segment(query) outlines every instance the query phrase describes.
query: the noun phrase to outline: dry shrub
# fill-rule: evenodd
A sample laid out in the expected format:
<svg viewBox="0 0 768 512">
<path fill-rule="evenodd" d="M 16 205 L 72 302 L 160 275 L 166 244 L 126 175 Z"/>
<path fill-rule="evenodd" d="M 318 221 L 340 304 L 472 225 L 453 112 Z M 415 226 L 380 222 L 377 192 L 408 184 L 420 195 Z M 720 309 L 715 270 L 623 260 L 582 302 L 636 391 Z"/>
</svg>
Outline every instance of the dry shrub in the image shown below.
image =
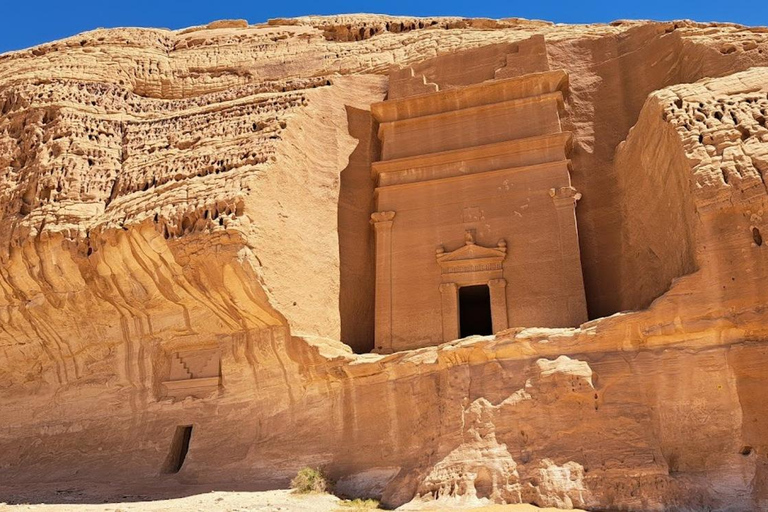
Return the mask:
<svg viewBox="0 0 768 512">
<path fill-rule="evenodd" d="M 292 480 L 290 485 L 293 492 L 298 494 L 317 493 L 330 492 L 331 486 L 329 481 L 320 469 L 305 467 L 300 470 Z"/>
</svg>

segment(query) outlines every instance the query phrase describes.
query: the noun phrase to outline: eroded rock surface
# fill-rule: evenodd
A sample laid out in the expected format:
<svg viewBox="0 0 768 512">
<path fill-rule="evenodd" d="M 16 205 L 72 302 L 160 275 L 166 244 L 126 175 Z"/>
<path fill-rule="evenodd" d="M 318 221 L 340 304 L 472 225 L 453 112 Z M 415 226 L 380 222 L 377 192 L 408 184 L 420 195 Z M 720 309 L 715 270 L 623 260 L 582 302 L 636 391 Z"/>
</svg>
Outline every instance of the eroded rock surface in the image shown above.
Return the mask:
<svg viewBox="0 0 768 512">
<path fill-rule="evenodd" d="M 763 396 L 768 385 L 768 270 L 766 178 L 768 163 L 768 33 L 760 28 L 684 22 L 567 26 L 521 20 L 420 19 L 377 16 L 341 16 L 274 20 L 264 26 L 230 22 L 178 31 L 142 29 L 99 30 L 0 57 L 0 467 L 3 499 L 12 499 L 14 486 L 51 486 L 74 479 L 151 485 L 155 481 L 264 488 L 285 485 L 301 466 L 321 466 L 353 494 L 379 496 L 390 506 L 417 500 L 524 502 L 550 506 L 640 510 L 759 510 L 768 508 L 768 430 Z M 372 348 L 371 164 L 379 150 L 368 109 L 387 96 L 390 66 L 461 73 L 461 51 L 477 65 L 524 49 L 529 39 L 544 37 L 550 68 L 568 70 L 570 85 L 562 116 L 563 129 L 573 132 L 572 180 L 583 196 L 577 211 L 584 284 L 591 321 L 575 329 L 519 329 L 391 355 L 355 354 Z M 179 473 L 167 474 L 177 433 L 192 425 L 189 450 Z"/>
</svg>

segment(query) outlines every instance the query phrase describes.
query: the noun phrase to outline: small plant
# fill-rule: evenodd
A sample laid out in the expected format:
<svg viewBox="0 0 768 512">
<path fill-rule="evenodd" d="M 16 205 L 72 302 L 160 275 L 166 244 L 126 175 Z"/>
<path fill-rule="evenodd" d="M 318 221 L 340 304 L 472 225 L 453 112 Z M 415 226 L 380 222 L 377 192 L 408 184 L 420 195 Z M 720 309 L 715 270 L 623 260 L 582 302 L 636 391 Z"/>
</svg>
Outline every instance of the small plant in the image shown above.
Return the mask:
<svg viewBox="0 0 768 512">
<path fill-rule="evenodd" d="M 317 493 L 329 492 L 331 486 L 329 481 L 325 476 L 320 469 L 314 469 L 309 467 L 305 467 L 300 470 L 292 480 L 290 485 L 293 492 L 298 494 Z"/>
<path fill-rule="evenodd" d="M 356 511 L 379 510 L 379 501 L 372 499 L 362 499 L 358 498 L 353 500 L 344 500 L 339 503 L 344 508 L 345 512 L 348 509 Z"/>
</svg>

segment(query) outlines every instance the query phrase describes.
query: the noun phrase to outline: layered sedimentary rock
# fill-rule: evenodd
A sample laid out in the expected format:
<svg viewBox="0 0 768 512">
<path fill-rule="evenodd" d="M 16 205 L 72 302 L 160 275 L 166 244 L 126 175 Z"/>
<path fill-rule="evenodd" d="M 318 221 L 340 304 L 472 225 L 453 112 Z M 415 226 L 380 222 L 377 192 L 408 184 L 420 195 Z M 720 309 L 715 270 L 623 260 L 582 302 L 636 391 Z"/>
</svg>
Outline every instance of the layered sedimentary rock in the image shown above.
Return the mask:
<svg viewBox="0 0 768 512">
<path fill-rule="evenodd" d="M 688 22 L 567 26 L 525 21 L 346 16 L 272 21 L 265 25 L 226 22 L 180 31 L 133 29 L 99 30 L 0 57 L 0 465 L 3 500 L 12 499 L 14 486 L 54 488 L 61 482 L 119 482 L 152 485 L 283 486 L 303 466 L 321 466 L 349 496 L 378 496 L 391 506 L 417 500 L 521 502 L 606 509 L 763 509 L 768 507 L 768 435 L 763 397 L 768 381 L 766 174 L 768 165 L 768 38 L 764 29 Z M 370 106 L 399 94 L 426 93 L 534 72 L 543 60 L 570 77 L 561 115 L 562 131 L 572 132 L 571 181 L 583 196 L 576 211 L 589 322 L 573 328 L 511 327 L 495 335 L 384 355 L 369 354 L 374 338 L 373 164 L 383 156 Z"/>
</svg>

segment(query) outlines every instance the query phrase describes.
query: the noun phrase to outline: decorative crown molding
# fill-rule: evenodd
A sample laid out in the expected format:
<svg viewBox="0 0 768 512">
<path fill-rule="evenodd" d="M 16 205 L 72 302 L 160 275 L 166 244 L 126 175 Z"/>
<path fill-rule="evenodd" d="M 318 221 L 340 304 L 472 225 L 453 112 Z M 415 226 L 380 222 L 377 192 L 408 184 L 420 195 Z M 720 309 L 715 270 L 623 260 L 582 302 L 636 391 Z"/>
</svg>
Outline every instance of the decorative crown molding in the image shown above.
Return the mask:
<svg viewBox="0 0 768 512">
<path fill-rule="evenodd" d="M 394 219 L 396 212 L 392 211 L 383 211 L 381 212 L 375 212 L 371 214 L 371 223 L 374 224 L 381 222 L 386 222 L 391 221 Z"/>
<path fill-rule="evenodd" d="M 572 186 L 553 188 L 549 190 L 549 194 L 556 206 L 560 207 L 563 206 L 574 206 L 577 201 L 581 199 L 582 195 Z"/>
</svg>

